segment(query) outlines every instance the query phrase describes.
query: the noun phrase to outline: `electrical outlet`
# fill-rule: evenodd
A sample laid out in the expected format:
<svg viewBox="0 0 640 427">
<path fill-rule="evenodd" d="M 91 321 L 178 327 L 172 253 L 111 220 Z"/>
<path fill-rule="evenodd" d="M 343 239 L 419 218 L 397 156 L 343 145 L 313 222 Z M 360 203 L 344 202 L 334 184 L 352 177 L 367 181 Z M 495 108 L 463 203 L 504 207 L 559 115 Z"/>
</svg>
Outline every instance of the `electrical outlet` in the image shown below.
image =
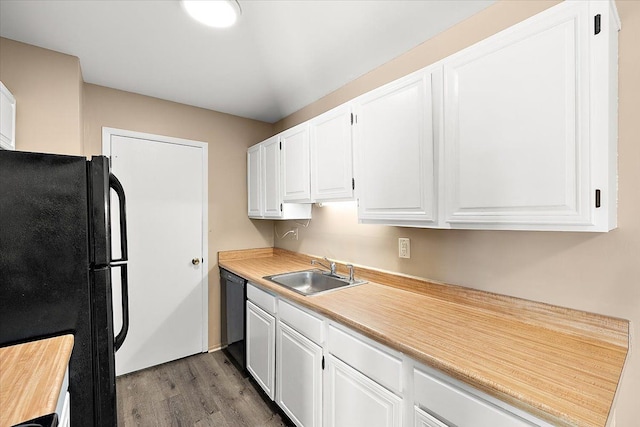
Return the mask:
<svg viewBox="0 0 640 427">
<path fill-rule="evenodd" d="M 410 258 L 410 239 L 408 238 L 399 238 L 398 241 L 398 256 L 401 258 Z"/>
</svg>

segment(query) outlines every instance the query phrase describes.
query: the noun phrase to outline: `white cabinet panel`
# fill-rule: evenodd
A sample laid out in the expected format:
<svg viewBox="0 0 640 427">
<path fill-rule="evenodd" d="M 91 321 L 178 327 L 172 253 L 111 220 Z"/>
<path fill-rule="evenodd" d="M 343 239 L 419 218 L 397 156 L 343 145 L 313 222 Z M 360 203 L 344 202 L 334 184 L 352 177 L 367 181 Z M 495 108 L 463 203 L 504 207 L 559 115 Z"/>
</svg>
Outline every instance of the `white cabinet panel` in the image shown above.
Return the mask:
<svg viewBox="0 0 640 427">
<path fill-rule="evenodd" d="M 602 117 L 590 115 L 590 96 L 594 83 L 590 68 L 593 61 L 608 61 L 607 55 L 591 48 L 591 42 L 604 34 L 595 35 L 589 25 L 593 20 L 589 2 L 566 2 L 444 60 L 444 115 L 445 119 L 446 221 L 453 227 L 479 223 L 485 228 L 532 229 L 588 229 L 595 225 L 596 189 L 608 194 L 616 189 L 605 179 L 598 185 L 591 179 L 599 175 L 598 167 L 607 167 L 607 160 L 594 156 L 594 146 L 610 144 L 606 138 L 595 140 L 590 136 L 597 121 L 608 121 L 608 111 Z"/>
<path fill-rule="evenodd" d="M 276 400 L 278 404 L 298 427 L 320 427 L 322 423 L 322 348 L 288 326 L 279 321 L 277 333 L 277 389 Z"/>
<path fill-rule="evenodd" d="M 273 137 L 262 143 L 262 169 L 263 191 L 263 213 L 264 217 L 278 218 L 282 215 L 282 211 L 280 157 L 279 141 L 277 137 Z"/>
<path fill-rule="evenodd" d="M 402 399 L 354 369 L 332 356 L 327 356 L 326 399 L 326 425 L 330 427 L 400 427 L 402 423 Z"/>
<path fill-rule="evenodd" d="M 262 207 L 261 186 L 262 182 L 261 169 L 261 145 L 256 145 L 249 148 L 247 154 L 247 174 L 248 196 L 248 213 L 249 217 L 258 217 L 262 216 Z"/>
<path fill-rule="evenodd" d="M 9 90 L 0 81 L 0 149 L 15 150 L 15 131 L 16 109 L 16 100 Z"/>
<path fill-rule="evenodd" d="M 353 165 L 352 134 L 351 130 L 353 117 L 349 105 L 344 105 L 332 110 L 313 119 L 310 123 L 311 190 L 311 198 L 316 201 L 349 200 L 353 198 Z"/>
<path fill-rule="evenodd" d="M 391 350 L 380 345 L 376 346 L 370 345 L 360 338 L 352 331 L 345 332 L 333 326 L 329 326 L 327 344 L 327 348 L 329 352 L 360 371 L 377 382 L 397 393 L 400 393 L 402 389 L 401 376 L 402 362 L 400 358 L 391 354 Z"/>
<path fill-rule="evenodd" d="M 416 405 L 414 408 L 414 427 L 450 427 L 442 422 L 436 419 L 418 407 Z"/>
<path fill-rule="evenodd" d="M 277 298 L 273 295 L 257 287 L 253 283 L 249 282 L 247 286 L 247 299 L 251 301 L 254 304 L 266 311 L 266 312 L 275 316 L 276 312 L 276 302 Z"/>
<path fill-rule="evenodd" d="M 247 301 L 246 320 L 246 357 L 247 369 L 269 397 L 273 400 L 275 389 L 275 318 L 258 307 L 249 301 Z"/>
<path fill-rule="evenodd" d="M 421 405 L 448 422 L 457 427 L 530 427 L 534 425 L 512 414 L 506 412 L 489 403 L 469 394 L 454 386 L 416 369 L 414 373 L 414 390 L 416 404 Z"/>
<path fill-rule="evenodd" d="M 323 341 L 323 336 L 324 324 L 323 320 L 283 300 L 280 300 L 278 306 L 279 319 L 292 327 L 316 344 L 322 345 Z"/>
<path fill-rule="evenodd" d="M 280 136 L 282 158 L 282 174 L 283 188 L 282 201 L 311 202 L 310 189 L 309 152 L 309 128 L 307 123 L 300 125 L 283 132 Z"/>
<path fill-rule="evenodd" d="M 275 136 L 249 148 L 247 152 L 247 178 L 248 214 L 249 218 L 264 219 L 311 219 L 311 204 L 283 203 L 282 192 L 282 180 L 281 153 L 279 137 Z"/>
<path fill-rule="evenodd" d="M 436 173 L 434 159 L 434 131 L 432 86 L 434 77 L 431 70 L 424 70 L 368 93 L 355 101 L 357 123 L 355 127 L 357 159 L 357 195 L 359 202 L 358 216 L 364 222 L 395 223 L 412 222 L 433 223 L 436 218 L 436 206 L 435 193 Z"/>
</svg>

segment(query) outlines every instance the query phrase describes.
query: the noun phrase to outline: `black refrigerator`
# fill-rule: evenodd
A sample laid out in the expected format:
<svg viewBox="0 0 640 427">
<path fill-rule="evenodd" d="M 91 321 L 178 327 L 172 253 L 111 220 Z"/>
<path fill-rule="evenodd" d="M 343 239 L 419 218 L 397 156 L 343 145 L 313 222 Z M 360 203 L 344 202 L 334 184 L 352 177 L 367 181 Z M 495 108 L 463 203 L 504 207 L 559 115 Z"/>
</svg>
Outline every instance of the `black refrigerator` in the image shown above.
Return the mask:
<svg viewBox="0 0 640 427">
<path fill-rule="evenodd" d="M 68 333 L 74 334 L 74 344 L 69 366 L 69 382 L 71 422 L 74 426 L 112 427 L 117 425 L 114 353 L 124 341 L 128 327 L 127 286 L 127 249 L 125 203 L 124 192 L 116 177 L 109 173 L 109 160 L 101 155 L 88 160 L 84 157 L 9 151 L 0 151 L 0 347 Z M 123 315 L 122 328 L 116 335 L 114 330 L 111 281 L 112 273 L 121 275 Z M 111 208 L 110 189 L 114 190 L 119 211 L 120 233 L 120 259 L 112 259 L 110 212 Z"/>
</svg>

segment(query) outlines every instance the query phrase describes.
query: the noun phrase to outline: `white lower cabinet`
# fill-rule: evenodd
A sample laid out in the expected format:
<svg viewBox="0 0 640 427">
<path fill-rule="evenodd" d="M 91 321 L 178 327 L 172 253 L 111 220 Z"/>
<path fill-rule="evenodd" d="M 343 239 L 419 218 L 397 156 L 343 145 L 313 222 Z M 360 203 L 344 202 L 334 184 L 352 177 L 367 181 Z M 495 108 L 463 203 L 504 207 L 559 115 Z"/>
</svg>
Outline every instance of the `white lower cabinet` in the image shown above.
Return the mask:
<svg viewBox="0 0 640 427">
<path fill-rule="evenodd" d="M 316 313 L 283 300 L 250 283 L 247 287 L 246 340 L 247 370 L 270 398 L 275 401 L 297 427 L 553 427 L 549 423 L 414 360 L 373 340 L 334 322 L 326 320 Z"/>
<path fill-rule="evenodd" d="M 326 426 L 335 427 L 347 426 L 354 427 L 384 427 L 401 426 L 402 420 L 402 399 L 352 367 L 329 355 L 327 359 L 326 388 Z"/>
<path fill-rule="evenodd" d="M 63 406 L 60 415 L 58 423 L 58 427 L 70 427 L 70 393 L 67 391 L 65 394 Z"/>
<path fill-rule="evenodd" d="M 417 406 L 414 406 L 414 427 L 450 427 L 438 420 L 421 409 Z"/>
<path fill-rule="evenodd" d="M 276 402 L 296 425 L 302 427 L 321 427 L 322 420 L 322 348 L 284 323 L 279 321 L 277 331 L 277 359 L 276 363 L 277 381 Z"/>
<path fill-rule="evenodd" d="M 275 317 L 266 312 L 251 302 L 247 300 L 246 313 L 246 332 L 247 336 L 246 343 L 246 357 L 247 369 L 256 381 L 270 398 L 274 399 L 275 383 L 275 377 L 274 373 L 275 363 Z"/>
</svg>

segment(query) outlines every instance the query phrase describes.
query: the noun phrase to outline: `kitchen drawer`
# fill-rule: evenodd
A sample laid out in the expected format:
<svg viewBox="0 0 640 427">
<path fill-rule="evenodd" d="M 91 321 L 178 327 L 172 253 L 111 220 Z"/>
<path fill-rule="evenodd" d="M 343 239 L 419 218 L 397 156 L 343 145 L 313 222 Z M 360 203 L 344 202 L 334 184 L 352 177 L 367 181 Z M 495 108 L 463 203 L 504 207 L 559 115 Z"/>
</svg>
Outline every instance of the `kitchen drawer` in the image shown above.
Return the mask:
<svg viewBox="0 0 640 427">
<path fill-rule="evenodd" d="M 414 406 L 414 427 L 449 427 L 418 407 L 419 406 Z"/>
<path fill-rule="evenodd" d="M 248 282 L 247 291 L 247 299 L 253 302 L 253 303 L 274 316 L 276 312 L 276 297 L 260 289 L 254 285 Z"/>
<path fill-rule="evenodd" d="M 393 355 L 389 352 L 382 350 L 381 346 L 374 346 L 366 342 L 351 332 L 347 333 L 330 324 L 328 335 L 328 351 L 346 363 L 395 393 L 400 394 L 402 390 L 401 374 L 402 362 L 400 358 Z"/>
<path fill-rule="evenodd" d="M 444 381 L 435 378 L 417 369 L 414 369 L 414 393 L 415 403 L 448 424 L 460 427 L 530 427 L 534 425 L 515 415 L 511 414 Z"/>
<path fill-rule="evenodd" d="M 286 323 L 290 326 L 315 343 L 321 345 L 323 341 L 323 320 L 314 316 L 291 304 L 283 300 L 280 300 L 278 308 L 278 312 L 280 320 Z"/>
</svg>

